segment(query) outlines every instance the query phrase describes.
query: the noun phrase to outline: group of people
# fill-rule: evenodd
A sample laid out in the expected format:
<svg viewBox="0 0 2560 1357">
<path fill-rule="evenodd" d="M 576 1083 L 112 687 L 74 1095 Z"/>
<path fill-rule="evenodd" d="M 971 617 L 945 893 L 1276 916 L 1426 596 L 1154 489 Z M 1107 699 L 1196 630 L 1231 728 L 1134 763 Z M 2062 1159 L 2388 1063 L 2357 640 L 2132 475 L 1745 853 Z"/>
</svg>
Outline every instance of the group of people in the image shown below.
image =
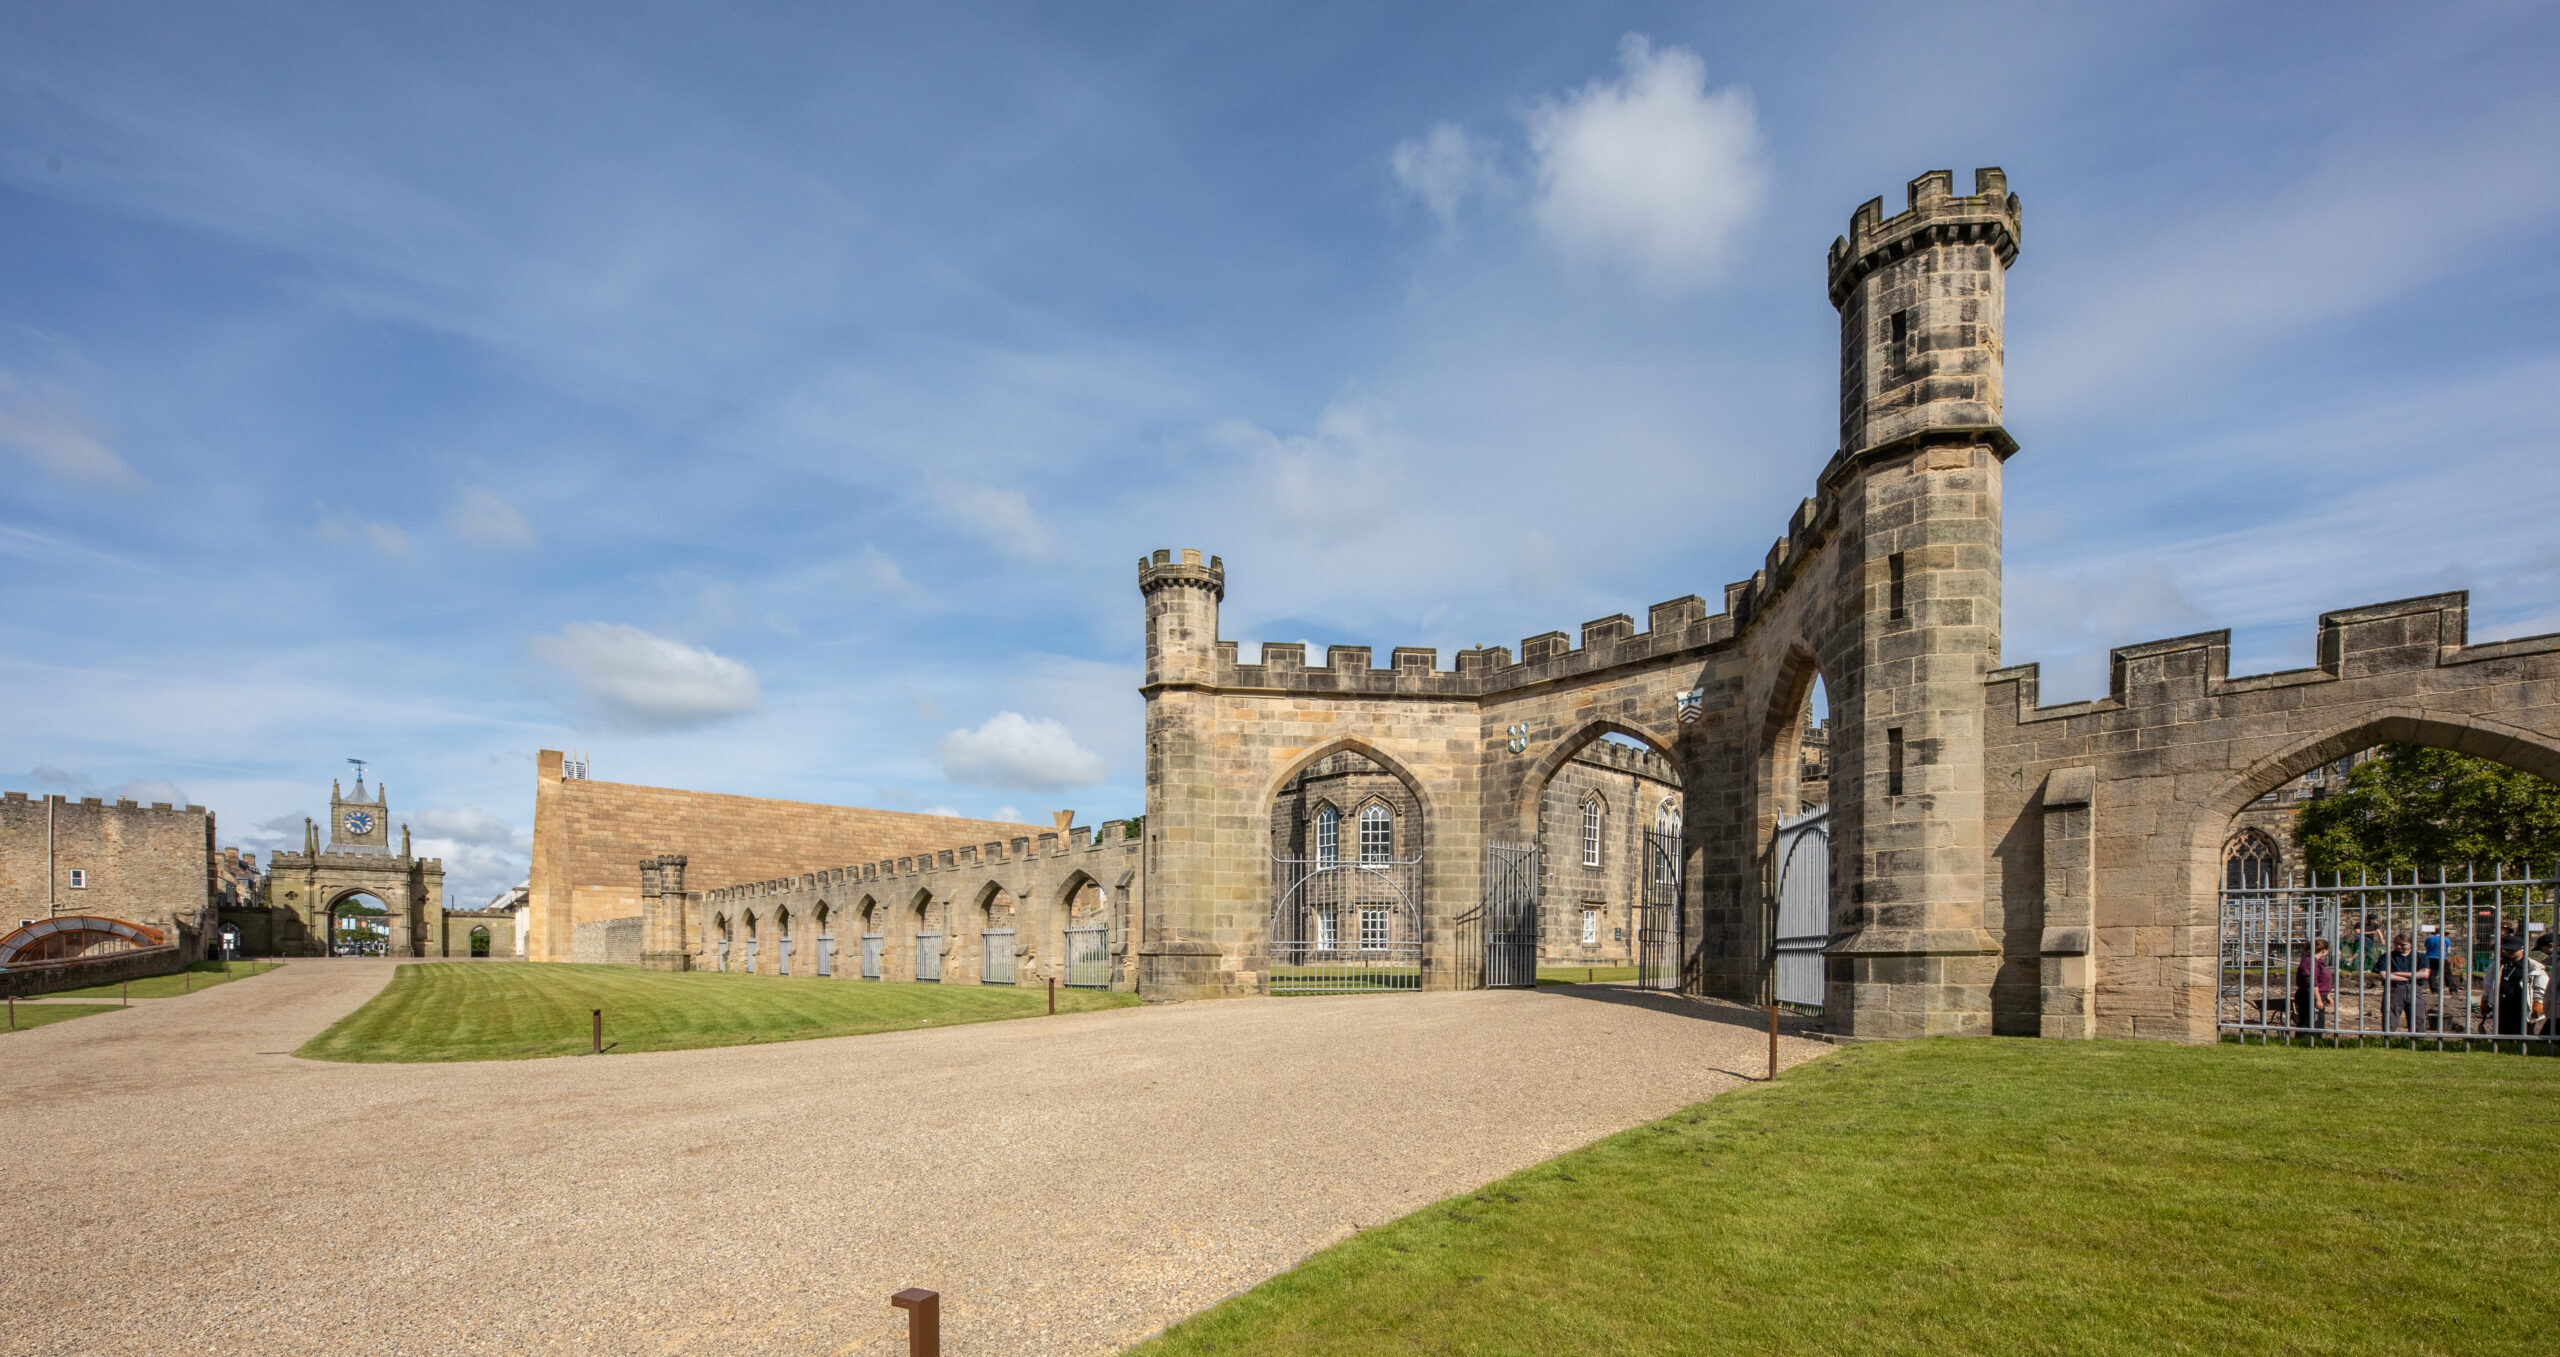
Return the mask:
<svg viewBox="0 0 2560 1357">
<path fill-rule="evenodd" d="M 2422 952 L 2407 931 L 2393 935 L 2386 950 L 2366 948 L 2365 970 L 2382 982 L 2384 1034 L 2396 1031 L 2511 1036 L 2560 1035 L 2560 995 L 2554 994 L 2553 936 L 2545 932 L 2529 951 L 2524 933 L 2511 929 L 2499 933 L 2495 965 L 2479 989 L 2463 984 L 2460 964 L 2442 933 L 2430 934 Z M 2292 1025 L 2320 1030 L 2336 1029 L 2338 973 L 2332 962 L 2330 941 L 2318 938 L 2293 970 Z"/>
</svg>

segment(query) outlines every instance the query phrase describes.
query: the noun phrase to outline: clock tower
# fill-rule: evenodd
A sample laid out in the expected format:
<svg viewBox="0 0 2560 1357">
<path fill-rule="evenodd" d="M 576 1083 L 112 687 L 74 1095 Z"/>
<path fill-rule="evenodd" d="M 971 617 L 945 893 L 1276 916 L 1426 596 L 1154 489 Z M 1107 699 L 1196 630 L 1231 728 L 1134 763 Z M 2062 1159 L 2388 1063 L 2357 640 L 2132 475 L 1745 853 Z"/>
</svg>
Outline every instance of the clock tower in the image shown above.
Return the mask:
<svg viewBox="0 0 2560 1357">
<path fill-rule="evenodd" d="M 386 855 L 391 853 L 386 789 L 377 785 L 370 800 L 360 772 L 352 796 L 345 794 L 333 778 L 330 818 L 329 851 L 335 853 Z"/>
</svg>

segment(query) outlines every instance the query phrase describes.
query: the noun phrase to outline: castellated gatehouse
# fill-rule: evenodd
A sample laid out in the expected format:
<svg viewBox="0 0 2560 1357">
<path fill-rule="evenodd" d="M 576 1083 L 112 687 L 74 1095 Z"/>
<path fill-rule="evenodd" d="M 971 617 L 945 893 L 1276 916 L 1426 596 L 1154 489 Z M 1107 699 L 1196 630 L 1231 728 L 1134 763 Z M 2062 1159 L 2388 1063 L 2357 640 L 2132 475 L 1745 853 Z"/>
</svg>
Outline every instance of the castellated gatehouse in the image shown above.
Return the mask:
<svg viewBox="0 0 2560 1357">
<path fill-rule="evenodd" d="M 623 929 L 617 957 L 660 966 L 816 970 L 833 978 L 1110 985 L 1160 999 L 1529 984 L 1538 963 L 1632 965 L 1640 983 L 1715 999 L 1792 1005 L 1844 1038 L 1987 1034 L 2211 1040 L 2216 1024 L 2217 895 L 2235 815 L 2293 779 L 2381 741 L 2446 746 L 2560 780 L 2560 635 L 2473 645 L 2459 592 L 2342 609 L 2307 627 L 2305 668 L 2234 677 L 2226 631 L 2117 647 L 2103 698 L 2042 706 L 2036 669 L 2001 650 L 2003 469 L 2022 449 L 2003 423 L 2004 289 L 2022 244 L 2021 204 L 1999 169 L 1978 170 L 1966 195 L 1945 170 L 1912 179 L 1903 211 L 1860 205 L 1826 262 L 1841 337 L 1838 439 L 1751 577 L 1648 608 L 1449 657 L 1427 648 L 1245 646 L 1219 632 L 1228 563 L 1199 549 L 1157 550 L 1142 558 L 1146 806 L 1142 820 L 1050 830 L 823 808 L 725 820 L 706 804 L 591 831 L 593 795 L 547 754 L 535 849 L 534 956 L 568 959 L 583 928 Z"/>
</svg>

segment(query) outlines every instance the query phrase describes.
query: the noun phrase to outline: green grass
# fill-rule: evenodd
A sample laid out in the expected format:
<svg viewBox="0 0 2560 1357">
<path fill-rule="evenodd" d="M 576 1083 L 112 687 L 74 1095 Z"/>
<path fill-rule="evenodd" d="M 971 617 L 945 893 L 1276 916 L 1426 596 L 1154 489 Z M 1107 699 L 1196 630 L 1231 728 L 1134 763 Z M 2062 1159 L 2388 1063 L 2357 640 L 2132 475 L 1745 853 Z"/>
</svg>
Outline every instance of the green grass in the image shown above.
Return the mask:
<svg viewBox="0 0 2560 1357">
<path fill-rule="evenodd" d="M 1638 968 L 1630 966 L 1588 967 L 1541 967 L 1537 972 L 1537 984 L 1542 985 L 1554 985 L 1632 981 L 1638 978 Z"/>
<path fill-rule="evenodd" d="M 1363 1233 L 1138 1348 L 1142 1354 L 1661 1353 L 2005 1354 L 2534 1353 L 2548 1351 L 2555 1300 L 2550 1261 L 2560 1249 L 2560 1058 L 1969 1039 L 1855 1047 Z"/>
<path fill-rule="evenodd" d="M 295 1054 L 312 1059 L 357 1062 L 413 1062 L 517 1059 L 587 1054 L 591 1043 L 590 1009 L 603 1008 L 608 1053 L 703 1048 L 944 1026 L 1041 1015 L 1046 1012 L 1046 988 L 902 983 L 700 972 L 660 972 L 617 966 L 482 961 L 403 965 L 382 993 L 308 1042 Z M 1062 987 L 1056 996 L 1060 1013 L 1135 1005 L 1134 995 Z"/>
<path fill-rule="evenodd" d="M 21 1003 L 15 1006 L 16 1030 L 26 1030 L 76 1018 L 117 1010 L 122 1006 L 115 1004 L 47 1004 Z M 0 1020 L 0 1035 L 6 1035 L 9 1029 L 5 1020 Z"/>
<path fill-rule="evenodd" d="M 136 979 L 130 982 L 130 998 L 157 998 L 176 997 L 274 970 L 281 963 L 249 961 L 192 963 L 184 972 Z M 49 993 L 46 997 L 122 997 L 125 992 L 119 984 L 105 984 Z"/>
<path fill-rule="evenodd" d="M 1349 963 L 1334 965 L 1274 965 L 1266 975 L 1266 991 L 1274 995 L 1379 992 L 1413 992 L 1422 989 L 1422 972 L 1419 966 Z"/>
</svg>

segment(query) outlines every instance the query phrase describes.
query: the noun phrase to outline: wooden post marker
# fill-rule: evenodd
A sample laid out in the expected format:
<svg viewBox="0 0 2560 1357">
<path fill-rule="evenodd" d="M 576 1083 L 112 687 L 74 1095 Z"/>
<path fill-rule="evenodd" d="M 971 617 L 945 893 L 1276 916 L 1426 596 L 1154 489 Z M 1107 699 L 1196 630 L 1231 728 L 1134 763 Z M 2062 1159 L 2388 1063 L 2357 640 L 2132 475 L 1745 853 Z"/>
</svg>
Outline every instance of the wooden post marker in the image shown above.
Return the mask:
<svg viewBox="0 0 2560 1357">
<path fill-rule="evenodd" d="M 591 1009 L 592 1025 L 592 1053 L 598 1055 L 602 1054 L 602 1029 L 601 1008 Z"/>
<path fill-rule="evenodd" d="M 1769 1023 L 1769 1046 L 1767 1079 L 1774 1080 L 1778 1065 L 1778 1008 L 1774 1003 L 1767 1007 Z"/>
<path fill-rule="evenodd" d="M 921 1288 L 908 1288 L 890 1297 L 892 1306 L 909 1311 L 909 1357 L 940 1357 L 939 1320 L 939 1296 L 937 1292 Z"/>
<path fill-rule="evenodd" d="M 1048 979 L 1048 1015 L 1054 1016 L 1056 1012 L 1056 977 L 1051 975 Z"/>
</svg>

